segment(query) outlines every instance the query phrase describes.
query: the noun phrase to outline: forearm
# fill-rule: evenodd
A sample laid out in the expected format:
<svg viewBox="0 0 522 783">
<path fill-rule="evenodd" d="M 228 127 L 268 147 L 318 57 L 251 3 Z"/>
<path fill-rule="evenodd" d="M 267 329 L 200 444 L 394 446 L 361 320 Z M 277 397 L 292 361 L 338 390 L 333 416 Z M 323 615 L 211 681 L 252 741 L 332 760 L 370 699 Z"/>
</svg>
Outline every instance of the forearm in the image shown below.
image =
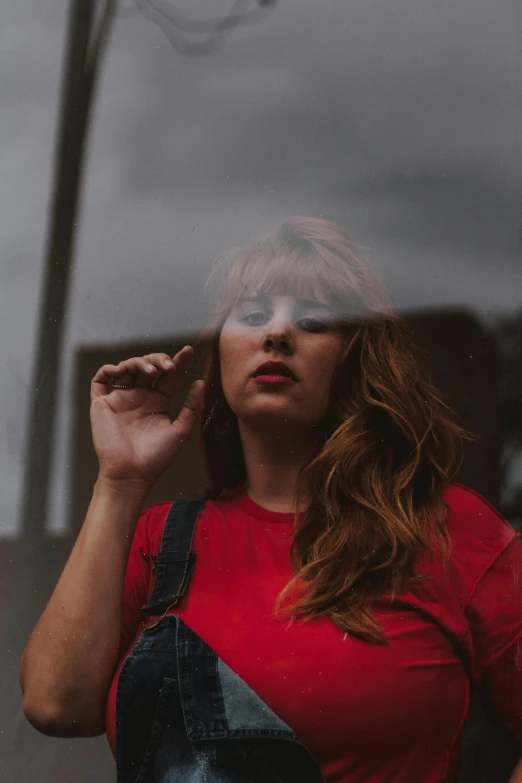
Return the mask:
<svg viewBox="0 0 522 783">
<path fill-rule="evenodd" d="M 24 711 L 29 720 L 41 731 L 65 735 L 102 732 L 106 697 L 118 657 L 124 576 L 130 548 L 136 525 L 147 491 L 137 487 L 117 487 L 98 480 L 88 512 L 80 533 L 54 591 L 25 648 L 20 665 L 20 682 L 24 695 Z"/>
</svg>

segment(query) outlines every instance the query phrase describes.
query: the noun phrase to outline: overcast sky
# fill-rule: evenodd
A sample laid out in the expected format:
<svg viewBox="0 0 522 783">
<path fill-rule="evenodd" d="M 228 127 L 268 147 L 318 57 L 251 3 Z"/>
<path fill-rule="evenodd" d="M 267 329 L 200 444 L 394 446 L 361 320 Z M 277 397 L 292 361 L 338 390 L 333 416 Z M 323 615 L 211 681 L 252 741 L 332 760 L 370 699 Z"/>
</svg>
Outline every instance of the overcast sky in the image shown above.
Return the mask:
<svg viewBox="0 0 522 783">
<path fill-rule="evenodd" d="M 72 359 L 78 345 L 142 336 L 192 332 L 203 325 L 202 289 L 213 256 L 286 216 L 304 213 L 334 219 L 350 230 L 381 271 L 399 308 L 455 304 L 473 309 L 480 318 L 522 306 L 521 183 L 522 93 L 522 9 L 519 0 L 394 0 L 281 0 L 255 23 L 233 30 L 217 49 L 203 56 L 188 56 L 172 46 L 173 31 L 163 29 L 128 2 L 129 14 L 116 19 L 101 79 L 91 137 L 63 365 L 60 431 L 53 478 L 52 529 L 60 531 L 65 516 Z M 66 0 L 0 0 L 0 186 L 1 190 L 0 235 L 2 282 L 0 289 L 2 437 L 0 441 L 0 536 L 16 532 L 27 407 L 41 278 L 67 11 Z M 185 0 L 176 6 L 200 20 L 227 12 L 232 0 Z M 155 0 L 156 6 L 168 10 L 169 0 Z"/>
</svg>

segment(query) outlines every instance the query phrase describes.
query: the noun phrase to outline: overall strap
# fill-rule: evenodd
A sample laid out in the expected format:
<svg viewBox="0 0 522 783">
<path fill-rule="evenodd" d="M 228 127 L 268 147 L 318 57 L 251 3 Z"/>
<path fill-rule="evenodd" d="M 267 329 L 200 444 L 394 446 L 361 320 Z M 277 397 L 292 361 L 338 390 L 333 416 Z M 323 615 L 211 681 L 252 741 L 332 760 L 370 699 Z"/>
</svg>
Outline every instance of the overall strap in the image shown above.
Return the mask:
<svg viewBox="0 0 522 783">
<path fill-rule="evenodd" d="M 154 563 L 153 570 L 155 576 L 153 588 L 148 601 L 139 611 L 145 614 L 155 614 L 166 613 L 170 607 L 177 603 L 186 590 L 193 570 L 195 555 L 191 548 L 196 524 L 205 502 L 201 500 L 188 500 L 182 499 L 172 503 L 165 524 L 159 554 L 151 556 Z"/>
</svg>

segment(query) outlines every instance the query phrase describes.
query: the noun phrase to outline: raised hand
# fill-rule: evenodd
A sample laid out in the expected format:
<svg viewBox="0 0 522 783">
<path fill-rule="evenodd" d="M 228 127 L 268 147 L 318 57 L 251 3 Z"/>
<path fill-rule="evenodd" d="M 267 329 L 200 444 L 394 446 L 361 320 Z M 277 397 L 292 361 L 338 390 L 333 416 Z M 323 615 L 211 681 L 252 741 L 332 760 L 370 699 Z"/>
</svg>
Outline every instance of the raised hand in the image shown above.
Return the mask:
<svg viewBox="0 0 522 783">
<path fill-rule="evenodd" d="M 172 463 L 195 425 L 202 408 L 204 383 L 201 379 L 194 381 L 188 391 L 179 415 L 171 423 L 170 414 L 171 400 L 182 373 L 193 355 L 193 348 L 187 344 L 171 359 L 167 354 L 155 353 L 122 361 L 117 365 L 105 365 L 98 370 L 91 383 L 91 422 L 94 445 L 100 465 L 100 478 L 116 482 L 138 482 L 150 487 Z"/>
</svg>

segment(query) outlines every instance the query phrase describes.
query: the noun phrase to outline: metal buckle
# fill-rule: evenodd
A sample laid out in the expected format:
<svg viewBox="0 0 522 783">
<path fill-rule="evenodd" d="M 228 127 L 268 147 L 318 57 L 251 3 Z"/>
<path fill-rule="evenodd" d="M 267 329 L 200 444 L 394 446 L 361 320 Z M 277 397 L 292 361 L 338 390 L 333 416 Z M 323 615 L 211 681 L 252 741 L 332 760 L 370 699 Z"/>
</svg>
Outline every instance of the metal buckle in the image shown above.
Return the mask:
<svg viewBox="0 0 522 783">
<path fill-rule="evenodd" d="M 159 628 L 159 624 L 163 617 L 153 620 L 150 616 L 145 623 L 143 628 L 144 632 L 148 633 L 152 633 L 156 632 Z"/>
<path fill-rule="evenodd" d="M 179 597 L 176 598 L 167 608 L 163 614 L 154 621 L 151 621 L 151 617 L 149 616 L 145 623 L 143 630 L 148 633 L 153 633 L 158 630 L 161 622 L 167 615 L 169 611 L 178 601 Z"/>
</svg>

